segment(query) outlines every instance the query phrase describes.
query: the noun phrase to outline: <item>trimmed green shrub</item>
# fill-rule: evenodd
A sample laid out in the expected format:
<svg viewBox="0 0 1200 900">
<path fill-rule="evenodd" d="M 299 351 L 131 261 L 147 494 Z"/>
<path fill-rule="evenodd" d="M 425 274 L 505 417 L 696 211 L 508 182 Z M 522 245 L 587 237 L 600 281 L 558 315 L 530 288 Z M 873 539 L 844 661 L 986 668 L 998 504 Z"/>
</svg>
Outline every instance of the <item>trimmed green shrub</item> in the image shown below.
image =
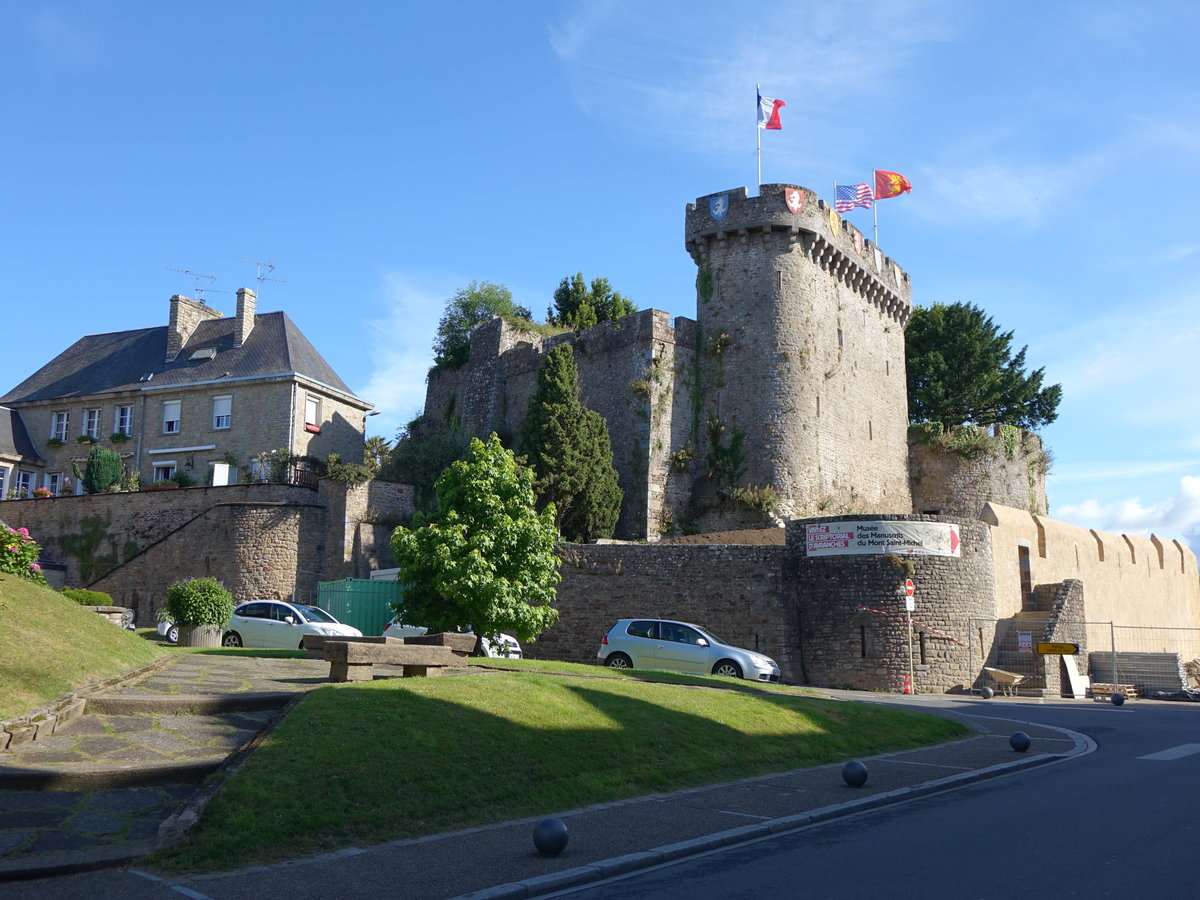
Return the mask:
<svg viewBox="0 0 1200 900">
<path fill-rule="evenodd" d="M 89 454 L 83 474 L 83 485 L 87 494 L 103 493 L 122 479 L 124 472 L 122 460 L 118 453 L 95 444 Z"/>
<path fill-rule="evenodd" d="M 63 588 L 60 593 L 81 605 L 90 606 L 114 606 L 113 599 L 108 593 L 86 589 Z"/>
<path fill-rule="evenodd" d="M 233 611 L 233 597 L 220 581 L 210 577 L 184 579 L 169 586 L 166 593 L 166 607 L 170 621 L 178 626 L 224 625 L 229 619 Z"/>
</svg>

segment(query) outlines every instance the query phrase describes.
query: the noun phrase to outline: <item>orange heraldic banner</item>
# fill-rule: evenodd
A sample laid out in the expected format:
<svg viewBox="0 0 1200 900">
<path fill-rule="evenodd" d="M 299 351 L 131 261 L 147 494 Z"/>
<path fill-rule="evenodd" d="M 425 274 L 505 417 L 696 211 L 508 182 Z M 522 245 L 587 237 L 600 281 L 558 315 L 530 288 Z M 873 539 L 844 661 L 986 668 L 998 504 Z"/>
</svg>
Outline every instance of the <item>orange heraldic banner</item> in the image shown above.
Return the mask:
<svg viewBox="0 0 1200 900">
<path fill-rule="evenodd" d="M 875 170 L 875 199 L 879 200 L 897 196 L 902 193 L 911 191 L 912 186 L 908 179 L 896 172 L 880 170 Z"/>
</svg>

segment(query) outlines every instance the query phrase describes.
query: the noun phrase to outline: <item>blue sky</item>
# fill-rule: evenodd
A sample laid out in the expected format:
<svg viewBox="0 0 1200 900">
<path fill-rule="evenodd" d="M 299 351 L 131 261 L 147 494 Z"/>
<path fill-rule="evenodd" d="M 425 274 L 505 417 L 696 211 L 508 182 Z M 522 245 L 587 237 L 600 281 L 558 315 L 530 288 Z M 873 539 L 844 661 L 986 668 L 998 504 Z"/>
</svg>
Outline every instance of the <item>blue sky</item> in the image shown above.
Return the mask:
<svg viewBox="0 0 1200 900">
<path fill-rule="evenodd" d="M 420 410 L 433 333 L 447 297 L 475 279 L 502 283 L 540 316 L 564 274 L 604 275 L 639 306 L 694 316 L 694 268 L 683 247 L 683 206 L 710 192 L 756 184 L 754 87 L 786 101 L 782 131 L 763 133 L 763 181 L 803 184 L 831 200 L 832 184 L 867 180 L 874 167 L 902 172 L 914 191 L 879 205 L 879 243 L 912 277 L 915 303 L 969 301 L 982 306 L 1064 393 L 1058 421 L 1042 432 L 1056 459 L 1049 486 L 1052 516 L 1090 527 L 1200 540 L 1200 398 L 1191 385 L 1200 329 L 1194 313 L 1200 257 L 1191 184 L 1200 150 L 1200 6 L 1190 2 L 966 2 L 962 0 L 727 2 L 340 3 L 0 0 L 0 70 L 5 138 L 0 144 L 1 391 L 10 388 L 84 334 L 165 324 L 170 294 L 194 295 L 195 281 L 171 269 L 218 275 L 205 300 L 231 314 L 238 286 L 254 286 L 255 268 L 238 257 L 275 262 L 258 309 L 287 311 L 353 389 L 380 409 L 370 432 L 388 437 Z M 854 211 L 849 219 L 870 235 L 871 212 Z"/>
</svg>

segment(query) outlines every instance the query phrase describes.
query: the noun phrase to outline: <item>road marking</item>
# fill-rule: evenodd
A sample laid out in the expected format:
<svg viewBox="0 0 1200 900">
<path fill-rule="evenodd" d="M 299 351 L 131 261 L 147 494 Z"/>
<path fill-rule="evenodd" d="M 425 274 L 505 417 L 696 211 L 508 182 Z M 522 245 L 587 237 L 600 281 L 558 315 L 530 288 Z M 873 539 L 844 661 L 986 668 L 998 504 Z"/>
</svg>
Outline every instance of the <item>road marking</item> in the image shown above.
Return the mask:
<svg viewBox="0 0 1200 900">
<path fill-rule="evenodd" d="M 1200 753 L 1200 744 L 1194 743 L 1189 743 L 1137 758 L 1147 760 L 1164 760 L 1169 761 Z"/>
</svg>

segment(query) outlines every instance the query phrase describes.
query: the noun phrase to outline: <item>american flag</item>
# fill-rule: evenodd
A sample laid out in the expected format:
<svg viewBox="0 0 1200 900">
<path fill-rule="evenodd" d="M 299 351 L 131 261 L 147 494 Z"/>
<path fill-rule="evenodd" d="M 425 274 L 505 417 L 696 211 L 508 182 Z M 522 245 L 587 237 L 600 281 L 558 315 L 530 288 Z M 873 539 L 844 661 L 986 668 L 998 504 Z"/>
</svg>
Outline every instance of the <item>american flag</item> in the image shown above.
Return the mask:
<svg viewBox="0 0 1200 900">
<path fill-rule="evenodd" d="M 870 186 L 864 182 L 856 185 L 835 185 L 835 209 L 840 213 L 845 213 L 856 207 L 870 208 L 874 198 Z"/>
</svg>

